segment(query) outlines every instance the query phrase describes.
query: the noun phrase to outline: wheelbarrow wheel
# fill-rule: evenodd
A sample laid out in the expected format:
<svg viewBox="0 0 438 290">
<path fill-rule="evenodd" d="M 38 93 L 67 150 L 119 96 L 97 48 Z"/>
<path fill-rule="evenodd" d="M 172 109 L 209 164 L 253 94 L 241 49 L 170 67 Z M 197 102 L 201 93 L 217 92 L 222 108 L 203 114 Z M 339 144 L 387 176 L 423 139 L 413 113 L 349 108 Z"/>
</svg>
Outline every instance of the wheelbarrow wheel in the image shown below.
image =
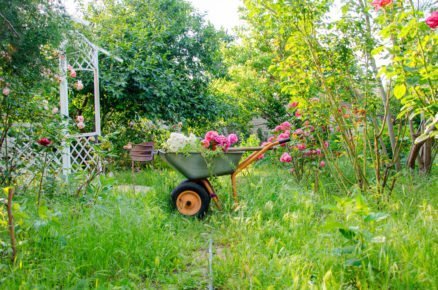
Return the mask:
<svg viewBox="0 0 438 290">
<path fill-rule="evenodd" d="M 199 218 L 203 218 L 208 210 L 210 202 L 210 197 L 208 193 L 204 188 L 204 187 L 194 182 L 189 181 L 185 181 L 180 184 L 172 191 L 171 195 L 172 199 L 172 203 L 179 213 L 186 216 L 196 216 Z"/>
</svg>

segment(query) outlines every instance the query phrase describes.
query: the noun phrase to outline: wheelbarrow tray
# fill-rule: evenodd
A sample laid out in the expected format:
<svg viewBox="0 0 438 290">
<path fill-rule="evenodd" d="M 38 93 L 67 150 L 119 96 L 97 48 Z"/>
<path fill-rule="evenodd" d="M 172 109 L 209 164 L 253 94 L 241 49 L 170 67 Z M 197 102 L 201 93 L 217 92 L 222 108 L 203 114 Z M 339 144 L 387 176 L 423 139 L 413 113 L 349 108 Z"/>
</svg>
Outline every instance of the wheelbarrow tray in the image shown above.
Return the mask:
<svg viewBox="0 0 438 290">
<path fill-rule="evenodd" d="M 224 153 L 218 156 L 206 159 L 198 152 L 180 154 L 176 153 L 167 153 L 159 150 L 160 157 L 171 166 L 189 179 L 195 180 L 198 179 L 203 179 L 212 176 L 230 175 L 235 171 L 244 152 L 237 151 Z"/>
</svg>

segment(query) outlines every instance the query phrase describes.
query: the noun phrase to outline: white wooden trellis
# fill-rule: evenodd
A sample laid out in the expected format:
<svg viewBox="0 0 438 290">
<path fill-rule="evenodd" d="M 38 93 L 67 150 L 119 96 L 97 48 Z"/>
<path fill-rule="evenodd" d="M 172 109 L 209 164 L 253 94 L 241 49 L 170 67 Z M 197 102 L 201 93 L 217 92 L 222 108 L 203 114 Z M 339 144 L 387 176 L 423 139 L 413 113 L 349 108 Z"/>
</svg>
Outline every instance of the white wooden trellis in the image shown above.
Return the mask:
<svg viewBox="0 0 438 290">
<path fill-rule="evenodd" d="M 76 140 L 69 146 L 64 143 L 62 158 L 63 171 L 66 175 L 75 167 L 90 168 L 90 162 L 96 162 L 94 152 L 92 152 L 93 148 L 90 143 L 90 137 L 98 138 L 101 134 L 100 103 L 99 80 L 99 67 L 98 58 L 100 52 L 106 55 L 111 56 L 109 52 L 99 47 L 92 43 L 82 34 L 76 33 L 74 39 L 69 41 L 74 49 L 72 53 L 66 53 L 67 42 L 63 44 L 63 48 L 59 58 L 60 74 L 60 114 L 69 117 L 68 105 L 69 105 L 67 76 L 68 70 L 68 61 L 71 60 L 70 64 L 73 70 L 78 71 L 89 71 L 93 72 L 94 82 L 94 123 L 95 121 L 94 131 L 73 136 Z M 117 61 L 122 62 L 122 59 L 113 56 Z"/>
<path fill-rule="evenodd" d="M 73 51 L 68 53 L 64 50 L 60 53 L 59 61 L 60 75 L 60 114 L 69 117 L 68 103 L 69 105 L 67 76 L 68 70 L 68 59 L 71 60 L 71 65 L 74 70 L 79 71 L 89 71 L 93 72 L 94 82 L 94 131 L 70 136 L 74 140 L 69 144 L 66 143 L 62 144 L 62 150 L 50 155 L 48 160 L 51 167 L 56 170 L 62 165 L 64 175 L 77 169 L 90 169 L 92 163 L 96 164 L 98 162 L 92 148 L 90 139 L 92 136 L 96 140 L 101 134 L 100 111 L 99 74 L 99 66 L 98 62 L 99 52 L 112 56 L 109 52 L 95 45 L 82 35 L 77 32 L 74 38 L 70 40 Z M 26 162 L 21 166 L 20 173 L 24 176 L 30 172 L 40 157 L 39 152 L 33 149 L 35 142 L 32 125 L 28 124 L 18 124 L 13 127 L 15 137 L 8 137 L 7 147 L 0 148 L 0 157 L 3 156 L 4 150 L 8 150 L 13 153 L 14 159 Z M 111 56 L 121 63 L 123 61 L 119 58 Z M 66 128 L 64 134 L 68 136 L 69 132 Z M 64 41 L 63 48 L 67 48 L 67 43 Z M 16 146 L 17 141 L 20 145 Z M 67 128 L 67 124 L 63 127 Z"/>
</svg>

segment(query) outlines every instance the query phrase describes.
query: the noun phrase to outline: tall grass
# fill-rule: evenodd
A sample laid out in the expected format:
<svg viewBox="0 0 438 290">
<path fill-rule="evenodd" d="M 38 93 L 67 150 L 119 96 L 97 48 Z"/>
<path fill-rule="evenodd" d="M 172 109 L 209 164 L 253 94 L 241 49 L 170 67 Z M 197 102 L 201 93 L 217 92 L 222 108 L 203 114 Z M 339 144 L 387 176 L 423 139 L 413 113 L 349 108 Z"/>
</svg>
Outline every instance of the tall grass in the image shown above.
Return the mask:
<svg viewBox="0 0 438 290">
<path fill-rule="evenodd" d="M 176 213 L 169 204 L 169 193 L 183 178 L 171 170 L 149 170 L 137 173 L 133 180 L 130 172 L 122 172 L 113 177 L 105 177 L 86 195 L 81 198 L 54 196 L 41 212 L 33 212 L 34 205 L 25 201 L 23 196 L 20 201 L 30 214 L 18 229 L 19 254 L 15 264 L 11 265 L 4 253 L 0 261 L 0 287 L 4 289 L 100 288 L 185 289 L 205 289 L 212 277 L 215 288 L 223 289 L 436 289 L 437 258 L 436 195 L 438 191 L 437 178 L 410 177 L 407 173 L 387 201 L 357 193 L 350 197 L 326 189 L 317 194 L 295 184 L 285 171 L 270 167 L 258 166 L 239 178 L 240 209 L 232 210 L 231 190 L 228 177 L 221 177 L 213 182 L 226 209 L 219 211 L 212 205 L 210 212 L 204 220 L 185 218 Z M 151 191 L 119 192 L 117 185 L 133 182 L 151 187 Z M 210 238 L 213 242 L 213 277 L 209 274 L 207 249 Z M 7 244 L 6 232 L 0 232 L 2 243 Z"/>
</svg>

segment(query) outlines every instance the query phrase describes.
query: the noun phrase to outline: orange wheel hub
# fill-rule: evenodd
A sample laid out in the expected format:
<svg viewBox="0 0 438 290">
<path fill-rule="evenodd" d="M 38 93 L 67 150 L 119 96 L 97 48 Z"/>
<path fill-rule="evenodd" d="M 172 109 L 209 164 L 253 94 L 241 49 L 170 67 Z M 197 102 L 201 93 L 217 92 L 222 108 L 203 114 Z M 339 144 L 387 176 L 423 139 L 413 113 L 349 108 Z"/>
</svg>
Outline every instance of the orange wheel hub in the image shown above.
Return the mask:
<svg viewBox="0 0 438 290">
<path fill-rule="evenodd" d="M 195 191 L 187 190 L 188 191 L 184 191 L 178 196 L 176 204 L 178 210 L 181 214 L 191 216 L 196 214 L 200 211 L 202 204 L 202 202 L 200 196 Z"/>
</svg>

